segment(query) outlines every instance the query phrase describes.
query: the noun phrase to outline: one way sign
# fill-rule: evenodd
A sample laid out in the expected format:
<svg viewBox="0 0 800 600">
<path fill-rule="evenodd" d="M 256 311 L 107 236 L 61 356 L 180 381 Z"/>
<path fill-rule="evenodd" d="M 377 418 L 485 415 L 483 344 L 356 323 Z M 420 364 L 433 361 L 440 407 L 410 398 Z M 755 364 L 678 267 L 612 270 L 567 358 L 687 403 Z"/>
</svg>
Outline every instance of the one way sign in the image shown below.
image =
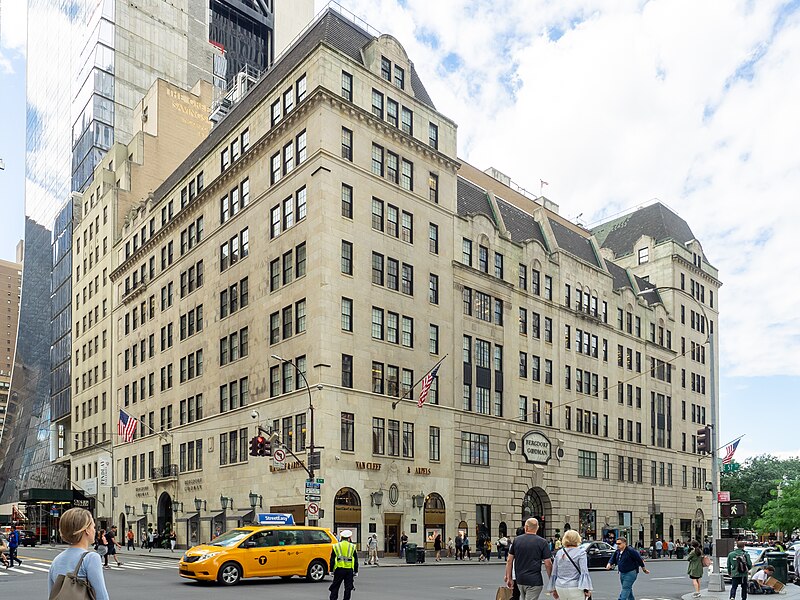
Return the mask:
<svg viewBox="0 0 800 600">
<path fill-rule="evenodd" d="M 731 502 L 726 502 L 720 503 L 720 516 L 723 518 L 730 519 L 747 516 L 747 504 L 743 501 L 733 501 Z"/>
</svg>

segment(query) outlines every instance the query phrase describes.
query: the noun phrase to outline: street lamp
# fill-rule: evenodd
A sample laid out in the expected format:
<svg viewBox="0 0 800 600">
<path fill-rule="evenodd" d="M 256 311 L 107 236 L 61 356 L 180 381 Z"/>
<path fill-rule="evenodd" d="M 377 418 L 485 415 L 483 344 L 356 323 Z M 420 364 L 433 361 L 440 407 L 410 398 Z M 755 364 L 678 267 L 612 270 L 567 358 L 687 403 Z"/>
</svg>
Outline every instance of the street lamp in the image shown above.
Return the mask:
<svg viewBox="0 0 800 600">
<path fill-rule="evenodd" d="M 152 507 L 148 504 L 143 502 L 141 506 L 142 506 L 142 509 L 143 515 L 147 515 L 148 513 L 152 514 Z"/>
<path fill-rule="evenodd" d="M 249 499 L 250 505 L 253 510 L 257 507 L 262 508 L 262 496 L 251 491 L 249 494 Z"/>
<path fill-rule="evenodd" d="M 309 447 L 308 470 L 310 480 L 314 480 L 315 469 L 314 468 L 315 454 L 314 433 L 315 429 L 314 420 L 314 409 L 310 387 L 305 375 L 292 360 L 286 359 L 274 354 L 270 357 L 281 362 L 291 364 L 298 375 L 302 377 L 308 396 L 309 401 L 310 421 L 310 442 Z"/>
<path fill-rule="evenodd" d="M 649 294 L 658 293 L 658 290 L 668 290 L 682 294 L 692 299 L 700 309 L 708 329 L 706 342 L 709 348 L 710 384 L 710 419 L 711 423 L 709 444 L 711 452 L 711 474 L 712 494 L 711 503 L 713 534 L 711 548 L 711 564 L 717 567 L 715 538 L 719 538 L 719 509 L 718 498 L 719 482 L 717 464 L 718 414 L 718 404 L 716 380 L 716 361 L 714 339 L 711 323 L 707 316 L 704 306 L 691 294 L 675 286 L 656 286 L 640 291 L 637 295 L 642 297 Z M 708 591 L 720 592 L 725 590 L 722 575 L 716 567 L 713 572 L 709 573 Z M 663 304 L 659 295 L 656 301 Z"/>
<path fill-rule="evenodd" d="M 224 510 L 229 509 L 227 508 L 233 509 L 233 498 L 221 495 L 220 497 L 220 501 L 221 509 Z"/>
<path fill-rule="evenodd" d="M 205 500 L 200 499 L 196 497 L 194 500 L 194 504 L 197 512 L 200 512 L 202 508 L 203 511 L 207 510 L 207 504 Z"/>
</svg>

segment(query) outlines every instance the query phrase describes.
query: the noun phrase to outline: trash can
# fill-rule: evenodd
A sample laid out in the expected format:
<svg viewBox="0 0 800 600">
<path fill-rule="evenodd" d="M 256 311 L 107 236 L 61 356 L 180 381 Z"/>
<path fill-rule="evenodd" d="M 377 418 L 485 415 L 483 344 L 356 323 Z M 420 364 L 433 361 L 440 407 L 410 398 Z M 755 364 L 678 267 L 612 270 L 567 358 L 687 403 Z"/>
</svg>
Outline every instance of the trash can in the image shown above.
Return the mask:
<svg viewBox="0 0 800 600">
<path fill-rule="evenodd" d="M 425 563 L 426 552 L 424 546 L 418 546 L 416 550 L 416 563 L 420 564 L 421 563 Z"/>
<path fill-rule="evenodd" d="M 784 584 L 788 584 L 788 554 L 785 552 L 767 552 L 765 556 L 767 564 L 771 566 L 775 569 L 773 576 L 779 581 Z"/>
<path fill-rule="evenodd" d="M 415 564 L 417 561 L 417 545 L 412 543 L 408 543 L 406 547 L 405 555 L 407 564 Z"/>
<path fill-rule="evenodd" d="M 676 558 L 681 561 L 684 557 L 684 546 L 680 546 L 676 548 Z"/>
</svg>

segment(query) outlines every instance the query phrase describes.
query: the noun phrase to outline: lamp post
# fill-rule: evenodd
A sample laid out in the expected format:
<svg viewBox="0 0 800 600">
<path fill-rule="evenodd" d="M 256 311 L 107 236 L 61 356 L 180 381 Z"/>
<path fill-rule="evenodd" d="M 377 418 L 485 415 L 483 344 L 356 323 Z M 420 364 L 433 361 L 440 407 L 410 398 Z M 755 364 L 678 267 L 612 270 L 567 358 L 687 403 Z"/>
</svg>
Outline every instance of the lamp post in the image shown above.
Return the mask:
<svg viewBox="0 0 800 600">
<path fill-rule="evenodd" d="M 314 409 L 310 387 L 305 375 L 297 366 L 294 361 L 272 354 L 270 357 L 281 362 L 291 364 L 298 375 L 302 377 L 308 395 L 310 416 L 310 437 L 308 467 L 309 479 L 314 480 L 315 475 L 314 460 L 315 462 L 314 425 Z"/>
<path fill-rule="evenodd" d="M 716 549 L 715 538 L 719 538 L 719 506 L 718 502 L 719 476 L 717 464 L 718 416 L 718 404 L 716 380 L 716 361 L 714 335 L 704 307 L 693 295 L 675 286 L 653 286 L 655 287 L 640 291 L 637 295 L 644 296 L 663 290 L 668 290 L 682 294 L 692 299 L 700 309 L 705 323 L 708 328 L 706 342 L 709 348 L 710 380 L 709 384 L 710 398 L 710 417 L 711 425 L 709 439 L 711 462 L 711 476 L 712 492 L 711 505 L 713 533 L 711 547 L 711 557 L 713 572 L 709 573 L 709 579 L 708 590 L 716 592 L 725 590 L 723 578 L 719 570 L 716 558 Z"/>
</svg>

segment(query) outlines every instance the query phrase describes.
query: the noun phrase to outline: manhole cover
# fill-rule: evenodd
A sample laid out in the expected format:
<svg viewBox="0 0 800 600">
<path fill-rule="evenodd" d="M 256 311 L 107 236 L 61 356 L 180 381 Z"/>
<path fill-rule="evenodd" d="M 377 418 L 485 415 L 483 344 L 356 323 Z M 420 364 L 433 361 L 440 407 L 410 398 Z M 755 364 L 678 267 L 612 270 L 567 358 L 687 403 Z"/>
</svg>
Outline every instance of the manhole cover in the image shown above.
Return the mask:
<svg viewBox="0 0 800 600">
<path fill-rule="evenodd" d="M 476 590 L 481 590 L 482 588 L 478 586 L 450 586 L 450 589 L 465 590 L 475 591 Z"/>
</svg>

